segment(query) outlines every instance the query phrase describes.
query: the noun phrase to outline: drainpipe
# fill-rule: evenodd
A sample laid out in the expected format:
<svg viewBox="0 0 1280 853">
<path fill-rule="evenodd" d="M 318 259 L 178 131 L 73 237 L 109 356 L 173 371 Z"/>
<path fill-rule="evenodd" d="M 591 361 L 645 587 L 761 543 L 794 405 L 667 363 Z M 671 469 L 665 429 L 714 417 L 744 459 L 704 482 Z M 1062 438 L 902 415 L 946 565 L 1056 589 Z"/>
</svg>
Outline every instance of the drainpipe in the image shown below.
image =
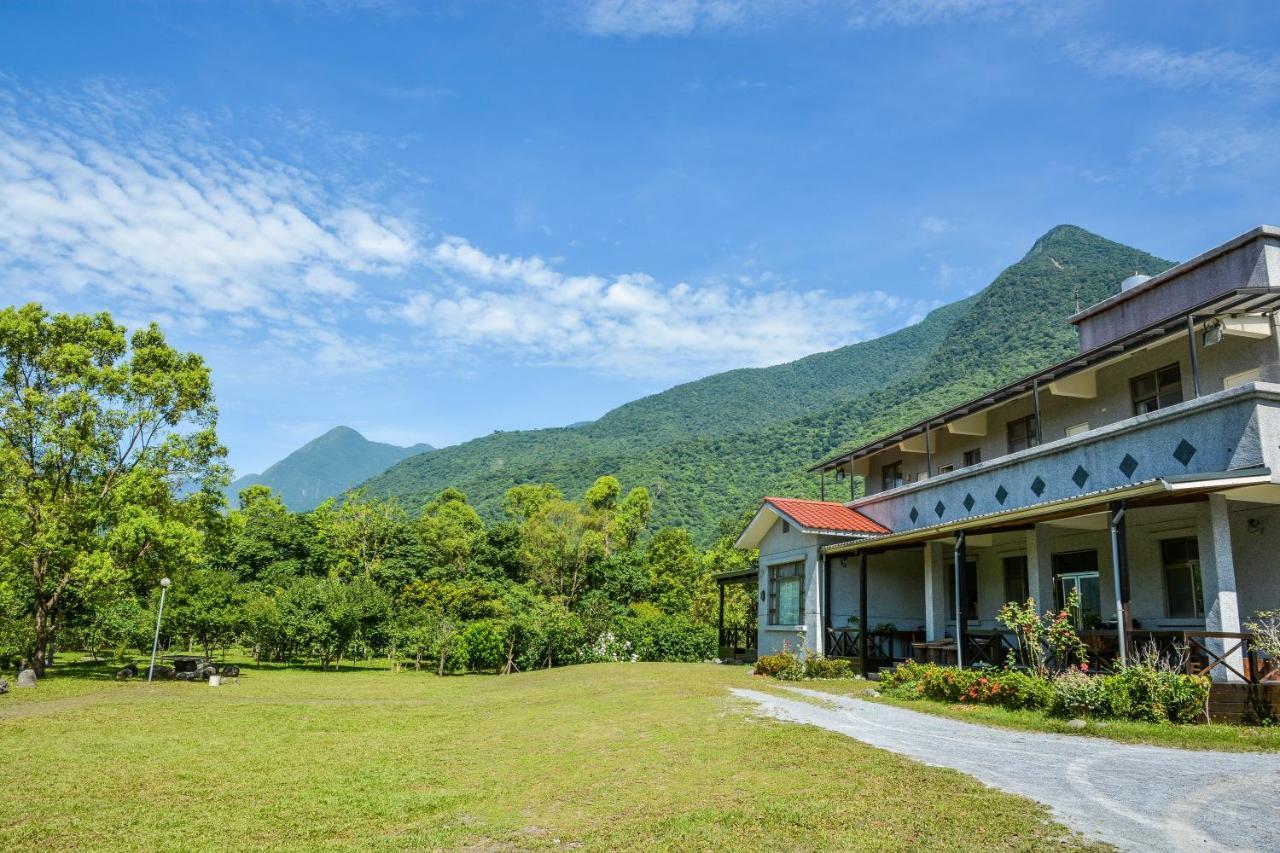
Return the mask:
<svg viewBox="0 0 1280 853">
<path fill-rule="evenodd" d="M 1201 389 L 1197 349 L 1195 339 L 1195 324 L 1193 315 L 1188 315 L 1186 319 L 1190 357 L 1190 362 L 1192 374 L 1194 397 L 1198 398 L 1201 394 Z"/>
<path fill-rule="evenodd" d="M 956 593 L 956 632 L 957 666 L 963 669 L 965 648 L 967 640 L 967 620 L 964 608 L 967 597 L 967 586 L 964 582 L 965 578 L 966 542 L 965 531 L 960 530 L 955 533 L 956 542 L 954 550 L 954 572 L 955 576 L 954 589 Z"/>
<path fill-rule="evenodd" d="M 868 622 L 868 552 L 864 549 L 860 554 L 859 585 L 859 615 L 861 622 L 861 630 L 859 634 L 860 660 L 863 678 L 867 677 L 868 669 L 869 638 L 867 633 L 870 629 Z"/>
<path fill-rule="evenodd" d="M 1035 437 L 1037 446 L 1042 443 L 1041 416 L 1038 379 L 1033 379 L 1033 399 L 1035 423 Z"/>
<path fill-rule="evenodd" d="M 929 422 L 925 423 L 924 433 L 926 456 L 926 477 L 931 479 L 932 475 L 931 443 Z"/>
<path fill-rule="evenodd" d="M 1125 666 L 1127 662 L 1127 639 L 1128 629 L 1125 616 L 1125 602 L 1128 597 L 1128 581 L 1125 527 L 1126 506 L 1124 500 L 1110 503 L 1109 523 L 1112 553 L 1113 572 L 1116 600 L 1116 614 L 1120 665 Z"/>
</svg>

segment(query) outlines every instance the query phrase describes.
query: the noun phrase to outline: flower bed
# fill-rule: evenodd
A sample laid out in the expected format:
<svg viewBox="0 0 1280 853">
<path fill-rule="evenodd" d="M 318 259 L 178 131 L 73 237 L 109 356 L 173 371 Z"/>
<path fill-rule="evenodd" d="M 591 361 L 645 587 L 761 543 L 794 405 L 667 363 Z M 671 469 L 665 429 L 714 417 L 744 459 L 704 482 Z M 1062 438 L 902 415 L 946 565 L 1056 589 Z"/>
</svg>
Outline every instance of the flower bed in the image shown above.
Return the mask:
<svg viewBox="0 0 1280 853">
<path fill-rule="evenodd" d="M 1037 710 L 1064 717 L 1095 717 L 1154 722 L 1191 723 L 1203 721 L 1209 689 L 1209 679 L 1172 672 L 1145 665 L 1126 667 L 1113 674 L 1090 676 L 1080 669 L 1068 670 L 1051 678 L 1015 669 L 968 670 L 909 661 L 882 678 L 883 692 L 896 698 L 996 705 L 1013 710 Z"/>
</svg>

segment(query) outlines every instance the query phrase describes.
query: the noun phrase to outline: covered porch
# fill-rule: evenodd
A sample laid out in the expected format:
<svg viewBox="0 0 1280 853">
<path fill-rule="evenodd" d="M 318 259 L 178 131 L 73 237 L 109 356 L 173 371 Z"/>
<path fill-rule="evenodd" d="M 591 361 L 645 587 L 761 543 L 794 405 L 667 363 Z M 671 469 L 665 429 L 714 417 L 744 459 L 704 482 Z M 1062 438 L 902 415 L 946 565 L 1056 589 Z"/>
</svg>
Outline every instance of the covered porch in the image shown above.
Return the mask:
<svg viewBox="0 0 1280 853">
<path fill-rule="evenodd" d="M 720 661 L 731 663 L 753 663 L 757 660 L 758 628 L 757 610 L 755 603 L 759 586 L 758 570 L 754 566 L 745 570 L 721 573 L 714 576 L 718 594 L 718 657 Z"/>
<path fill-rule="evenodd" d="M 1035 599 L 1038 610 L 1061 609 L 1074 591 L 1081 605 L 1071 616 L 1089 650 L 1089 669 L 1106 672 L 1121 661 L 1151 656 L 1218 681 L 1251 684 L 1280 679 L 1280 667 L 1259 653 L 1243 626 L 1257 610 L 1280 609 L 1280 576 L 1268 545 L 1280 527 L 1280 488 L 1263 468 L 1157 480 L 1024 508 L 851 542 L 835 543 L 822 549 L 823 652 L 856 660 L 867 674 L 906 659 L 972 666 L 998 666 L 1019 655 L 1015 638 L 996 618 L 1005 602 Z"/>
</svg>

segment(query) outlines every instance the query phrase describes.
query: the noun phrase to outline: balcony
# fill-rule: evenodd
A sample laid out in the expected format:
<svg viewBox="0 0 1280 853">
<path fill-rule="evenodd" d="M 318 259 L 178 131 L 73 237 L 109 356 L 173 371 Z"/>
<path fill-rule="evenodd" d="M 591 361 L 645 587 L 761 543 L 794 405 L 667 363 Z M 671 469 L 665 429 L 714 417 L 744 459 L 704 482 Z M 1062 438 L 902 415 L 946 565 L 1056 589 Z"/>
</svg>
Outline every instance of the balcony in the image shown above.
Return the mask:
<svg viewBox="0 0 1280 853">
<path fill-rule="evenodd" d="M 851 506 L 898 533 L 956 523 L 1047 505 L 1158 480 L 1268 467 L 1275 469 L 1280 448 L 1280 384 L 1256 382 L 1215 393 L 981 463 L 860 499 Z"/>
</svg>

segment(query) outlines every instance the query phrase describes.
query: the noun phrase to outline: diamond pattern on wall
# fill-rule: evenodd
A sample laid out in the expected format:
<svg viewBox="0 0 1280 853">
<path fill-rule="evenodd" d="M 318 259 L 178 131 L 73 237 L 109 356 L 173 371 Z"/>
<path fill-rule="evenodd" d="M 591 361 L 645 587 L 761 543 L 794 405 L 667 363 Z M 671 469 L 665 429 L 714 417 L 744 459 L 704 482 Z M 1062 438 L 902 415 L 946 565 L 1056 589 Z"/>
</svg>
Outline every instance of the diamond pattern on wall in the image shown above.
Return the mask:
<svg viewBox="0 0 1280 853">
<path fill-rule="evenodd" d="M 1046 488 L 1046 484 L 1040 476 L 1036 476 L 1031 485 L 1032 492 L 1038 497 L 1042 495 Z"/>
<path fill-rule="evenodd" d="M 1134 473 L 1140 464 L 1130 454 L 1126 453 L 1119 465 L 1119 469 L 1124 474 L 1126 478 L 1132 479 Z"/>
<path fill-rule="evenodd" d="M 914 523 L 918 520 L 919 516 L 919 512 L 917 508 L 913 506 L 909 513 L 909 517 L 912 523 Z"/>
<path fill-rule="evenodd" d="M 1185 439 L 1181 439 L 1173 454 L 1174 458 L 1181 463 L 1184 467 L 1188 465 L 1191 460 L 1197 452 L 1197 448 Z"/>
<path fill-rule="evenodd" d="M 935 505 L 934 510 L 938 517 L 941 518 L 945 512 L 946 508 L 944 503 L 940 501 Z"/>
<path fill-rule="evenodd" d="M 1006 488 L 1002 485 L 1000 485 L 995 494 L 996 499 L 999 504 L 1003 505 L 1007 499 L 1009 494 Z"/>
<path fill-rule="evenodd" d="M 1072 479 L 1079 488 L 1083 488 L 1090 476 L 1089 472 L 1082 466 L 1078 465 L 1073 474 Z"/>
<path fill-rule="evenodd" d="M 967 494 L 963 500 L 963 504 L 966 510 L 967 511 L 971 511 L 976 502 L 971 494 Z"/>
</svg>

